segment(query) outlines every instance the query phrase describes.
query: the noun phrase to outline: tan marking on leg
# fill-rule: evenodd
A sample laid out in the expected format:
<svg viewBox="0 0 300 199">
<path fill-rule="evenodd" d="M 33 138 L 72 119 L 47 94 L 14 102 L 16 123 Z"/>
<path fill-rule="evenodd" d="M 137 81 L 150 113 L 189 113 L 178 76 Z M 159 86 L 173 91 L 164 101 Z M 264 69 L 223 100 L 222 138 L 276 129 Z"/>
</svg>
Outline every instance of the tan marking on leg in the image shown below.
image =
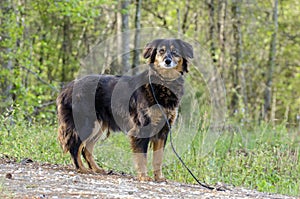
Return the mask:
<svg viewBox="0 0 300 199">
<path fill-rule="evenodd" d="M 84 150 L 86 160 L 90 166 L 91 168 L 94 172 L 104 174 L 105 172 L 105 170 L 104 170 L 98 166 L 98 165 L 95 161 L 93 156 L 93 152 L 94 146 L 96 142 L 88 142 L 85 149 Z"/>
<path fill-rule="evenodd" d="M 93 154 L 94 147 L 96 143 L 99 139 L 100 138 L 104 139 L 103 136 L 107 136 L 102 133 L 107 129 L 107 126 L 102 123 L 103 122 L 95 121 L 94 127 L 92 132 L 91 134 L 84 143 L 85 149 L 84 147 L 85 158 L 87 162 L 93 171 L 97 173 L 105 173 L 105 171 L 98 166 L 94 159 Z"/>
<path fill-rule="evenodd" d="M 135 167 L 137 171 L 137 177 L 139 181 L 149 181 L 153 180 L 147 175 L 147 158 L 146 154 L 142 153 L 134 153 L 133 156 Z"/>
<path fill-rule="evenodd" d="M 154 173 L 154 177 L 155 181 L 160 181 L 158 182 L 164 181 L 166 180 L 163 175 L 162 170 L 163 155 L 164 151 L 164 141 L 163 139 L 159 139 L 154 141 L 153 142 L 153 162 L 152 162 Z"/>
<path fill-rule="evenodd" d="M 90 171 L 86 168 L 84 167 L 81 157 L 81 153 L 83 148 L 83 144 L 81 144 L 78 150 L 77 157 L 78 167 L 79 165 L 78 172 L 81 173 L 90 173 Z"/>
</svg>

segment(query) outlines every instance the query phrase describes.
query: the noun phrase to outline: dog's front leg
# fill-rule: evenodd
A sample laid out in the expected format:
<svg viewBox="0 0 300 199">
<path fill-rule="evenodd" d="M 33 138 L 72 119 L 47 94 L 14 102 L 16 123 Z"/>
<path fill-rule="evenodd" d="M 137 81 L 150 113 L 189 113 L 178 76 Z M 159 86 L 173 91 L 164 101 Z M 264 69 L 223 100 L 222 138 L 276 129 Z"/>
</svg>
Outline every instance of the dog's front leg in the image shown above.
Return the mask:
<svg viewBox="0 0 300 199">
<path fill-rule="evenodd" d="M 137 172 L 137 179 L 140 181 L 152 181 L 152 179 L 148 176 L 147 171 L 147 154 L 145 153 L 140 153 L 134 152 L 133 156 L 134 160 L 135 167 Z"/>
<path fill-rule="evenodd" d="M 165 177 L 163 176 L 162 169 L 163 155 L 164 151 L 165 139 L 160 138 L 151 142 L 153 142 L 153 163 L 152 163 L 154 171 L 154 177 L 155 181 L 162 182 L 162 181 L 166 181 Z"/>
<path fill-rule="evenodd" d="M 143 181 L 148 181 L 153 180 L 148 176 L 147 171 L 147 151 L 149 142 L 149 138 L 138 138 L 134 136 L 128 136 L 130 137 L 132 152 L 133 150 L 133 157 L 135 168 L 137 172 L 137 176 L 138 180 Z"/>
</svg>

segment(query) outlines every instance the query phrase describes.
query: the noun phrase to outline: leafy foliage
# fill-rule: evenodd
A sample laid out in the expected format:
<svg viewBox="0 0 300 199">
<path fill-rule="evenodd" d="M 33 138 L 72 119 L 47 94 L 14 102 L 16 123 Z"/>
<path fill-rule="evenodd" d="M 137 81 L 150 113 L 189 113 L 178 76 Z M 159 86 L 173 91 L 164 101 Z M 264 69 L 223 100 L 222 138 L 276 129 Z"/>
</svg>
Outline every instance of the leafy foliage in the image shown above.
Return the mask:
<svg viewBox="0 0 300 199">
<path fill-rule="evenodd" d="M 0 73 L 1 79 L 1 88 L 4 94 L 1 98 L 1 110 L 3 111 L 12 104 L 17 104 L 26 110 L 27 118 L 36 117 L 51 119 L 55 111 L 53 104 L 58 91 L 64 83 L 74 79 L 80 66 L 80 59 L 87 55 L 95 43 L 100 42 L 110 35 L 118 33 L 119 29 L 118 13 L 125 13 L 120 8 L 117 1 L 108 1 L 104 0 L 90 1 L 75 0 L 69 1 L 49 1 L 41 0 L 18 3 L 14 1 L 2 1 L 0 17 L 2 22 L 0 27 L 1 45 L 0 53 L 2 69 Z M 264 101 L 264 94 L 271 36 L 274 32 L 272 20 L 273 5 L 269 2 L 261 2 L 257 1 L 235 4 L 231 1 L 223 0 L 218 4 L 214 1 L 200 2 L 195 1 L 177 2 L 168 2 L 168 6 L 161 6 L 167 3 L 154 1 L 142 2 L 141 28 L 149 26 L 163 27 L 170 30 L 176 30 L 197 41 L 202 45 L 205 52 L 212 52 L 211 57 L 207 57 L 207 61 L 213 60 L 213 62 L 218 68 L 224 80 L 227 91 L 227 101 L 231 102 L 235 96 L 239 100 L 234 107 L 228 103 L 229 112 L 239 120 L 248 121 L 261 121 Z M 288 122 L 287 124 L 295 126 L 300 121 L 296 119 L 299 114 L 299 72 L 298 52 L 299 48 L 298 25 L 299 12 L 295 8 L 299 3 L 295 0 L 279 2 L 277 49 L 275 68 L 273 73 L 272 96 L 272 106 L 271 110 L 273 117 L 267 118 L 274 123 Z M 234 63 L 235 49 L 237 42 L 240 50 L 238 63 Z M 234 27 L 239 26 L 240 41 L 235 40 Z M 132 10 L 134 5 L 130 4 L 128 12 L 133 22 L 134 17 Z M 233 6 L 238 9 L 238 13 L 234 13 Z M 130 28 L 135 24 L 130 22 Z M 171 7 L 175 9 L 165 9 Z M 236 70 L 236 75 L 232 72 Z"/>
</svg>

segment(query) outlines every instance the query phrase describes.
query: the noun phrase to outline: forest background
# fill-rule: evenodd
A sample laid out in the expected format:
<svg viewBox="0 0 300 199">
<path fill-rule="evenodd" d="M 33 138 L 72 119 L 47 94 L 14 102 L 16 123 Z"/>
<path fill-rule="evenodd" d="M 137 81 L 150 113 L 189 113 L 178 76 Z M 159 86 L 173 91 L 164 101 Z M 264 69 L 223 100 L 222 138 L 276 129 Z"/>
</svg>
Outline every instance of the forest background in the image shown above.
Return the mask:
<svg viewBox="0 0 300 199">
<path fill-rule="evenodd" d="M 299 172 L 300 96 L 300 2 L 296 0 L 269 0 L 265 1 L 253 0 L 186 0 L 182 1 L 134 0 L 95 0 L 91 1 L 75 0 L 0 0 L 0 92 L 1 131 L 0 145 L 4 149 L 0 153 L 22 158 L 33 151 L 39 161 L 52 161 L 38 156 L 44 148 L 21 149 L 24 144 L 19 144 L 21 131 L 26 131 L 30 137 L 44 135 L 46 130 L 53 141 L 53 147 L 59 148 L 55 140 L 57 123 L 55 100 L 63 85 L 77 77 L 81 60 L 89 54 L 95 46 L 113 35 L 131 31 L 135 43 L 148 38 L 138 38 L 138 30 L 150 27 L 157 27 L 180 34 L 194 41 L 204 49 L 207 62 L 215 67 L 222 79 L 226 92 L 226 119 L 234 127 L 244 130 L 254 135 L 252 149 L 258 146 L 266 147 L 260 150 L 269 155 L 276 162 L 274 168 L 270 169 L 271 181 L 264 176 L 260 178 L 256 175 L 249 179 L 249 171 L 245 171 L 245 176 L 239 180 L 233 180 L 233 176 L 224 175 L 227 160 L 222 159 L 215 165 L 220 175 L 212 177 L 203 170 L 198 174 L 209 182 L 223 181 L 238 185 L 243 185 L 264 190 L 299 195 Z M 140 51 L 134 51 L 134 44 L 124 35 L 116 42 L 116 46 L 131 52 L 117 59 L 107 56 L 107 60 L 114 60 L 104 72 L 116 74 L 136 66 L 142 62 Z M 253 163 L 257 154 L 251 156 L 240 143 L 236 143 L 236 153 L 232 151 L 235 141 L 229 135 L 223 139 L 226 154 L 244 155 L 249 164 L 260 165 L 264 162 Z M 200 104 L 203 99 L 201 91 L 205 92 L 205 83 L 200 75 L 196 76 L 192 71 L 188 82 L 201 92 L 197 96 Z M 53 162 L 67 162 L 65 157 L 60 156 L 53 159 Z M 267 175 L 268 171 L 262 166 L 258 175 Z M 282 175 L 287 178 L 286 184 L 277 184 L 283 179 Z M 187 181 L 185 175 L 174 179 Z M 195 155 L 196 163 L 206 165 L 205 161 L 200 162 Z M 289 166 L 279 164 L 279 160 L 283 162 L 290 162 Z M 290 168 L 296 172 L 283 171 L 284 167 Z M 239 166 L 247 167 L 243 161 Z M 208 97 L 204 104 L 210 104 Z M 231 160 L 228 169 L 235 162 Z M 260 157 L 267 160 L 268 155 Z M 257 178 L 257 183 L 250 181 Z"/>
</svg>

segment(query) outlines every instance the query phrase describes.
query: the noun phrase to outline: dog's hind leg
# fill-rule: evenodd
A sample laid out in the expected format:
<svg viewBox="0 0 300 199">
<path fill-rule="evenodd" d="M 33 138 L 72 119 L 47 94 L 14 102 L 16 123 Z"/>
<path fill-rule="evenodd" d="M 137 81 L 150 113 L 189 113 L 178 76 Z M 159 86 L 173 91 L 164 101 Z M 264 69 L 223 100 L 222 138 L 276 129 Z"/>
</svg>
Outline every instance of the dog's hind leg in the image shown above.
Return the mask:
<svg viewBox="0 0 300 199">
<path fill-rule="evenodd" d="M 92 169 L 93 172 L 100 173 L 105 173 L 105 172 L 102 168 L 101 169 L 95 161 L 93 155 L 93 150 L 96 142 L 93 142 L 91 141 L 86 143 L 86 147 L 84 148 L 82 152 L 83 152 L 83 156 L 88 164 L 89 168 Z"/>
<path fill-rule="evenodd" d="M 70 152 L 73 163 L 78 172 L 83 173 L 89 173 L 89 170 L 85 168 L 81 159 L 81 154 L 83 146 L 82 142 L 80 141 L 70 147 Z"/>
<path fill-rule="evenodd" d="M 93 153 L 94 147 L 96 143 L 103 134 L 103 133 L 107 127 L 101 122 L 95 121 L 93 130 L 91 134 L 85 142 L 85 146 L 82 151 L 84 159 L 85 159 L 90 169 L 92 169 L 93 172 L 100 173 L 105 173 L 105 171 L 101 168 L 98 165 L 95 161 L 93 155 Z M 109 135 L 109 131 L 108 130 L 107 136 Z"/>
</svg>

